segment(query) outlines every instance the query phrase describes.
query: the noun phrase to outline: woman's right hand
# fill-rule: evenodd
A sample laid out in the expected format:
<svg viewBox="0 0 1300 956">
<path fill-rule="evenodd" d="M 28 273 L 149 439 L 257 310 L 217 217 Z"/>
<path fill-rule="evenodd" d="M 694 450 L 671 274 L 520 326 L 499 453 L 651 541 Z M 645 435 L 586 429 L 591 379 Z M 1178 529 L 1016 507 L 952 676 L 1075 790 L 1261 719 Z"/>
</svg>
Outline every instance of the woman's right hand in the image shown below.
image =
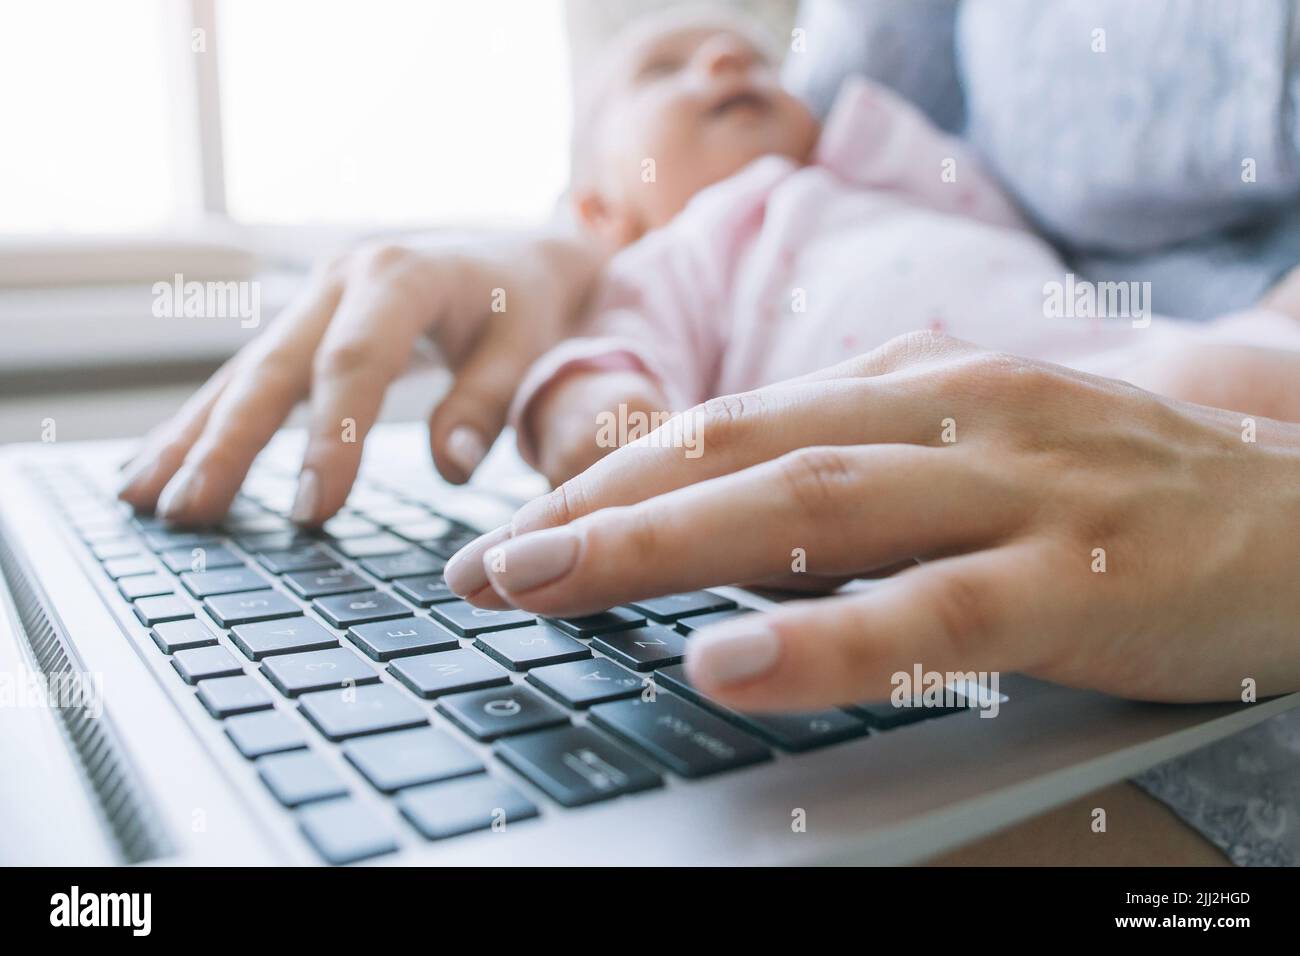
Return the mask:
<svg viewBox="0 0 1300 956">
<path fill-rule="evenodd" d="M 456 375 L 452 387 L 430 416 L 429 430 L 435 465 L 452 482 L 466 481 L 502 427 L 515 387 L 530 363 L 564 336 L 602 262 L 600 252 L 575 238 L 494 238 L 439 240 L 433 248 L 398 245 L 368 246 L 316 269 L 308 285 L 267 330 L 230 359 L 173 417 L 153 430 L 124 470 L 119 496 L 140 512 L 155 511 L 175 523 L 203 525 L 223 517 L 255 458 L 300 400 L 310 398 L 308 437 L 292 518 L 303 525 L 320 524 L 343 506 L 359 469 L 365 436 L 375 422 L 387 387 L 406 370 L 418 338 L 429 334 Z"/>
</svg>

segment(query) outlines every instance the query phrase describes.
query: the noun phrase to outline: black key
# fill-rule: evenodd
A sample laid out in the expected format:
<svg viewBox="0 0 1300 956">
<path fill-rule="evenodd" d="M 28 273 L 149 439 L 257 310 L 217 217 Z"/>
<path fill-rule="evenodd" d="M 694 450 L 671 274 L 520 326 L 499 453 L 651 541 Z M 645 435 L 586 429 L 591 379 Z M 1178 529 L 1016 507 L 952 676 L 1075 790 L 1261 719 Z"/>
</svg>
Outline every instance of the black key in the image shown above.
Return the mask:
<svg viewBox="0 0 1300 956">
<path fill-rule="evenodd" d="M 258 558 L 259 563 L 272 574 L 284 574 L 292 572 L 315 570 L 333 567 L 338 563 L 333 555 L 317 544 L 303 544 L 296 547 L 259 553 Z"/>
<path fill-rule="evenodd" d="M 214 717 L 222 718 L 236 714 L 272 708 L 273 704 L 270 697 L 259 683 L 247 675 L 222 677 L 202 681 L 199 685 L 198 698 Z"/>
<path fill-rule="evenodd" d="M 198 599 L 215 595 L 230 594 L 266 589 L 269 583 L 262 575 L 248 567 L 241 567 L 199 572 L 187 572 L 180 575 L 181 580 L 187 590 Z"/>
<path fill-rule="evenodd" d="M 339 690 L 320 691 L 304 695 L 300 699 L 303 713 L 330 740 L 338 741 L 351 737 L 420 725 L 428 722 L 425 712 L 415 703 L 394 688 L 384 684 L 377 684 Z"/>
<path fill-rule="evenodd" d="M 562 805 L 572 807 L 661 786 L 661 776 L 628 750 L 586 727 L 566 727 L 504 740 L 494 750 L 501 759 Z"/>
<path fill-rule="evenodd" d="M 104 561 L 140 555 L 142 551 L 141 547 L 134 539 L 123 538 L 94 544 L 89 547 L 92 553 L 99 561 Z"/>
<path fill-rule="evenodd" d="M 500 663 L 516 671 L 526 670 L 532 667 L 578 660 L 592 656 L 586 646 L 547 624 L 538 623 L 528 627 L 510 629 L 485 634 L 475 639 L 475 645 Z"/>
<path fill-rule="evenodd" d="M 629 609 L 616 607 L 600 613 L 577 618 L 554 619 L 550 622 L 573 636 L 586 639 L 601 634 L 639 627 L 646 623 L 646 617 Z"/>
<path fill-rule="evenodd" d="M 650 675 L 638 675 L 607 659 L 595 658 L 535 668 L 529 671 L 527 682 L 538 687 L 570 708 L 583 709 L 593 704 L 637 695 L 650 681 Z"/>
<path fill-rule="evenodd" d="M 272 620 L 301 614 L 301 608 L 286 596 L 275 590 L 266 590 L 215 596 L 204 599 L 204 606 L 218 624 L 227 628 L 237 625 Z"/>
<path fill-rule="evenodd" d="M 335 516 L 324 523 L 321 530 L 325 535 L 335 539 L 356 538 L 372 536 L 379 530 L 377 525 L 365 519 L 353 514 L 344 513 Z"/>
<path fill-rule="evenodd" d="M 333 648 L 324 650 L 295 653 L 271 657 L 262 663 L 261 670 L 274 686 L 287 696 L 296 696 L 306 692 L 348 687 L 378 682 L 379 676 L 369 665 L 345 648 Z"/>
<path fill-rule="evenodd" d="M 172 654 L 182 650 L 216 644 L 216 634 L 197 618 L 161 623 L 151 628 L 150 635 L 159 648 L 166 654 Z"/>
<path fill-rule="evenodd" d="M 224 647 L 217 645 L 212 646 L 194 647 L 176 652 L 172 662 L 173 666 L 187 683 L 192 684 L 208 679 L 243 674 L 242 663 Z"/>
<path fill-rule="evenodd" d="M 361 561 L 362 569 L 380 579 L 387 581 L 395 578 L 408 576 L 441 574 L 446 562 L 445 560 L 418 549 L 411 549 L 401 553 L 369 558 Z"/>
<path fill-rule="evenodd" d="M 141 622 L 147 626 L 151 626 L 164 622 L 175 621 L 195 616 L 192 607 L 175 595 L 166 595 L 139 599 L 133 603 L 134 613 Z"/>
<path fill-rule="evenodd" d="M 459 648 L 459 643 L 455 636 L 440 626 L 424 618 L 410 617 L 353 626 L 349 629 L 348 636 L 365 654 L 374 660 L 385 661 L 397 657 Z"/>
<path fill-rule="evenodd" d="M 446 584 L 441 573 L 418 577 L 397 578 L 393 583 L 396 592 L 402 597 L 421 607 L 428 607 L 436 603 L 457 600 L 457 597 Z"/>
<path fill-rule="evenodd" d="M 331 567 L 285 574 L 282 580 L 293 592 L 306 599 L 370 590 L 373 586 L 369 581 L 352 571 L 336 567 Z"/>
<path fill-rule="evenodd" d="M 737 608 L 728 610 L 713 612 L 687 617 L 677 621 L 675 626 L 678 631 L 685 634 L 719 623 L 755 612 L 747 608 Z"/>
<path fill-rule="evenodd" d="M 868 727 L 863 721 L 841 710 L 833 708 L 817 711 L 793 713 L 743 714 L 725 707 L 699 693 L 690 683 L 685 674 L 683 664 L 657 670 L 654 679 L 658 684 L 691 701 L 700 705 L 785 751 L 803 752 L 865 735 Z"/>
<path fill-rule="evenodd" d="M 536 806 L 513 787 L 492 777 L 480 775 L 405 791 L 396 801 L 400 811 L 427 839 L 442 839 L 494 826 L 507 827 L 511 823 L 537 817 L 539 812 Z"/>
<path fill-rule="evenodd" d="M 502 736 L 539 730 L 569 722 L 564 712 L 533 691 L 521 685 L 504 686 L 441 697 L 437 705 L 438 710 L 479 741 L 490 741 Z"/>
<path fill-rule="evenodd" d="M 246 550 L 260 555 L 265 553 L 289 551 L 308 546 L 318 546 L 319 542 L 314 540 L 304 532 L 296 530 L 251 535 L 238 535 L 235 540 Z M 335 559 L 331 559 L 330 564 L 336 563 Z"/>
<path fill-rule="evenodd" d="M 144 533 L 145 542 L 151 550 L 158 552 L 176 549 L 212 548 L 220 546 L 220 541 L 210 533 L 179 530 L 167 530 L 163 529 Z"/>
<path fill-rule="evenodd" d="M 433 698 L 446 694 L 509 684 L 509 673 L 481 655 L 468 648 L 396 659 L 389 666 L 389 671 L 420 697 Z"/>
<path fill-rule="evenodd" d="M 430 615 L 461 637 L 472 638 L 488 632 L 533 624 L 537 620 L 534 615 L 517 609 L 497 610 L 477 608 L 467 602 L 458 600 L 432 606 L 429 610 Z"/>
<path fill-rule="evenodd" d="M 405 521 L 389 525 L 389 530 L 409 541 L 415 542 L 435 540 L 448 533 L 452 530 L 451 522 L 444 518 L 431 516 L 426 516 L 421 520 Z"/>
<path fill-rule="evenodd" d="M 685 616 L 731 609 L 737 607 L 735 602 L 708 591 L 693 591 L 633 602 L 629 602 L 630 606 L 645 614 L 653 620 L 663 623 L 672 623 Z"/>
<path fill-rule="evenodd" d="M 411 609 L 390 595 L 376 591 L 363 592 L 319 598 L 312 605 L 333 627 L 346 628 L 358 624 L 391 619 L 411 615 Z"/>
<path fill-rule="evenodd" d="M 338 638 L 312 619 L 301 616 L 292 618 L 238 626 L 232 630 L 231 636 L 236 645 L 252 660 L 259 661 L 270 655 L 324 649 L 338 646 Z"/>
<path fill-rule="evenodd" d="M 397 850 L 397 845 L 387 824 L 362 805 L 351 799 L 339 799 L 307 806 L 298 813 L 299 824 L 304 834 L 321 856 L 330 864 L 342 865 Z"/>
<path fill-rule="evenodd" d="M 685 653 L 686 641 L 682 635 L 662 625 L 652 625 L 642 628 L 603 635 L 592 640 L 592 646 L 630 668 L 641 672 L 681 662 Z"/>
<path fill-rule="evenodd" d="M 347 556 L 353 558 L 361 558 L 395 554 L 409 548 L 408 542 L 391 534 L 381 533 L 362 537 L 348 538 L 334 541 L 334 547 Z"/>
<path fill-rule="evenodd" d="M 590 710 L 592 722 L 643 749 L 658 762 L 680 776 L 694 778 L 740 767 L 769 759 L 770 751 L 755 739 L 699 707 L 665 691 L 659 691 L 652 702 L 637 698 L 596 705 Z"/>
<path fill-rule="evenodd" d="M 238 556 L 223 546 L 216 546 L 207 548 L 180 548 L 160 552 L 159 557 L 172 573 L 209 571 L 242 566 L 243 562 Z"/>
<path fill-rule="evenodd" d="M 438 537 L 420 542 L 421 546 L 436 555 L 443 558 L 449 558 L 467 544 L 479 537 L 480 533 L 470 528 L 462 526 L 458 526 L 451 531 Z"/>
<path fill-rule="evenodd" d="M 136 556 L 111 559 L 104 562 L 103 566 L 105 571 L 112 579 L 116 580 L 126 577 L 145 574 L 153 574 L 156 570 L 156 565 L 147 557 L 138 555 Z"/>
<path fill-rule="evenodd" d="M 292 530 L 290 523 L 285 519 L 274 514 L 265 512 L 240 516 L 228 516 L 223 523 L 223 527 L 233 534 L 247 535 L 278 532 Z"/>
<path fill-rule="evenodd" d="M 856 704 L 845 708 L 851 713 L 865 720 L 873 729 L 886 730 L 948 714 L 964 709 L 963 707 L 950 708 L 942 707 L 897 707 L 888 701 Z"/>
<path fill-rule="evenodd" d="M 310 802 L 348 795 L 346 783 L 334 767 L 321 755 L 308 749 L 268 756 L 257 761 L 257 770 L 259 775 L 278 800 L 286 806 L 293 807 Z"/>
<path fill-rule="evenodd" d="M 344 756 L 380 791 L 390 793 L 404 788 L 483 772 L 485 768 L 479 758 L 450 734 L 427 727 L 365 737 L 347 743 L 343 748 Z"/>
<path fill-rule="evenodd" d="M 171 594 L 174 590 L 171 580 L 160 574 L 150 574 L 123 578 L 117 582 L 118 591 L 128 600 L 133 601 L 140 598 Z"/>
<path fill-rule="evenodd" d="M 273 710 L 236 716 L 225 721 L 224 728 L 227 735 L 246 758 L 252 759 L 270 754 L 302 749 L 308 746 L 299 723 L 287 714 Z"/>
</svg>

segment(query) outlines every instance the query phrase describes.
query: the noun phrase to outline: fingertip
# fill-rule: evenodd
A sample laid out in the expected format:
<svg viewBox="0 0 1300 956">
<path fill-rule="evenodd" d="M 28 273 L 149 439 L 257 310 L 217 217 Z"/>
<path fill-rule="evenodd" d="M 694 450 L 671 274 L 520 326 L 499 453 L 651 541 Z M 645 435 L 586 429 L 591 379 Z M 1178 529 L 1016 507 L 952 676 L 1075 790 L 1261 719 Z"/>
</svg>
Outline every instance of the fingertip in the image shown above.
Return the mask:
<svg viewBox="0 0 1300 956">
<path fill-rule="evenodd" d="M 448 560 L 443 572 L 444 579 L 449 587 L 457 596 L 470 600 L 485 588 L 490 590 L 489 579 L 483 563 L 483 556 L 490 549 L 510 537 L 510 526 L 503 525 L 466 544 Z"/>
</svg>

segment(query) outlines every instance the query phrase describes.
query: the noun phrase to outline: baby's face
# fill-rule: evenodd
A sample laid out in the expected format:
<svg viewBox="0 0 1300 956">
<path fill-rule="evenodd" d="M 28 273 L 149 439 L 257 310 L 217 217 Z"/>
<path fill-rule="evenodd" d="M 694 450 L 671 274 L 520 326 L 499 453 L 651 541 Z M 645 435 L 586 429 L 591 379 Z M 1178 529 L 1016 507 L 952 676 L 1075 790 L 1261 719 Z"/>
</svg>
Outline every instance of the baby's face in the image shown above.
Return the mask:
<svg viewBox="0 0 1300 956">
<path fill-rule="evenodd" d="M 779 85 L 776 63 L 738 28 L 700 24 L 670 27 L 646 35 L 633 45 L 629 55 L 615 66 L 590 137 L 594 158 L 593 184 L 605 200 L 632 220 L 635 234 L 666 224 L 700 190 L 731 175 L 761 155 L 780 154 L 802 162 L 810 155 L 819 132 L 816 121 L 806 108 Z"/>
</svg>

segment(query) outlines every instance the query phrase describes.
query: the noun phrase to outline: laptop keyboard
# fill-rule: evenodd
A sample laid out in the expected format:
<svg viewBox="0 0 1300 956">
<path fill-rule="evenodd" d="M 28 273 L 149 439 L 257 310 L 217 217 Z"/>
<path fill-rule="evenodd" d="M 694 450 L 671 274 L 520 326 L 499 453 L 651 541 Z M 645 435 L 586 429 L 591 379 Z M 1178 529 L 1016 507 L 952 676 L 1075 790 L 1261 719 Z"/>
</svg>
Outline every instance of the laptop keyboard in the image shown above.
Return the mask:
<svg viewBox="0 0 1300 956">
<path fill-rule="evenodd" d="M 292 467 L 262 457 L 220 529 L 173 529 L 157 518 L 130 515 L 74 464 L 32 470 L 170 664 L 178 684 L 194 695 L 274 798 L 295 815 L 300 830 L 326 863 L 350 863 L 399 850 L 393 821 L 356 796 L 362 787 L 392 802 L 418 839 L 441 840 L 545 815 L 660 787 L 666 774 L 692 781 L 855 739 L 954 711 L 873 704 L 788 715 L 747 715 L 726 708 L 692 688 L 681 664 L 693 630 L 749 610 L 709 590 L 662 596 L 578 618 L 548 621 L 523 611 L 478 609 L 454 597 L 441 577 L 446 560 L 479 532 L 437 511 L 431 498 L 385 483 L 360 483 L 343 511 L 316 533 L 299 532 L 287 519 L 295 487 Z M 325 755 L 334 747 L 357 774 L 350 780 Z"/>
</svg>

